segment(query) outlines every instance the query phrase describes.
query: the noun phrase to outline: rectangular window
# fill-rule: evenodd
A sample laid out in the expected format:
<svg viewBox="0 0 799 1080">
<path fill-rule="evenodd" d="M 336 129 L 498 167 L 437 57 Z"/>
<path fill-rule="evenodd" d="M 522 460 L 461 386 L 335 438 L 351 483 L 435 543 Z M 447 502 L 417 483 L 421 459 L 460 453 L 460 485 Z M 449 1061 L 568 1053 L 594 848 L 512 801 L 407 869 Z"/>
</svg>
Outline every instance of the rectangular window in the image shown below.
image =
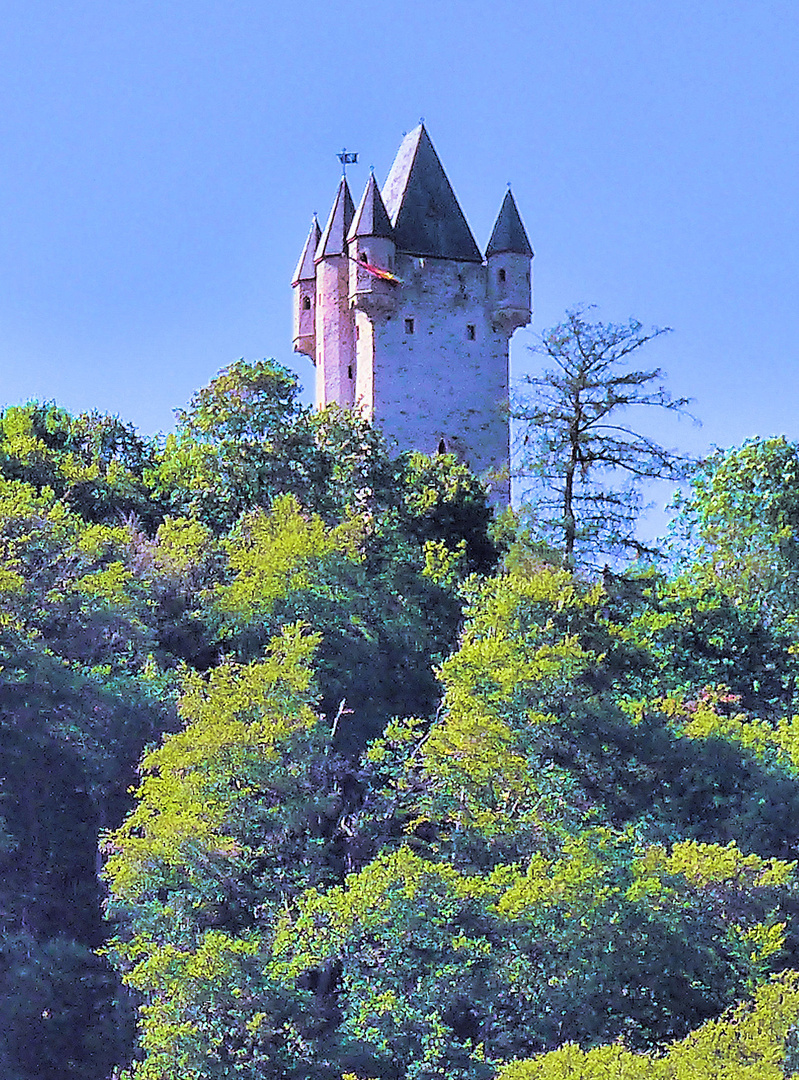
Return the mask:
<svg viewBox="0 0 799 1080">
<path fill-rule="evenodd" d="M 476 328 L 474 324 L 467 324 L 467 340 L 475 340 L 476 334 Z"/>
<path fill-rule="evenodd" d="M 405 318 L 405 330 L 406 334 L 412 335 L 414 332 L 415 326 L 413 318 Z"/>
</svg>

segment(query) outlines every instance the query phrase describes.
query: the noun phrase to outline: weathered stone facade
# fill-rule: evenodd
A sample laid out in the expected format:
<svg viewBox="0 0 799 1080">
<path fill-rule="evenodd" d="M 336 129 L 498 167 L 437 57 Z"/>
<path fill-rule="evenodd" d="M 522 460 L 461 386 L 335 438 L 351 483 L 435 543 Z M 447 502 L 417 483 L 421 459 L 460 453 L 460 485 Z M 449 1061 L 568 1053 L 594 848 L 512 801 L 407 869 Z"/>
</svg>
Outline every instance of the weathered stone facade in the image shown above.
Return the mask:
<svg viewBox="0 0 799 1080">
<path fill-rule="evenodd" d="M 515 329 L 531 320 L 531 247 L 510 191 L 506 196 L 483 258 L 423 125 L 406 136 L 381 194 L 372 175 L 356 212 L 343 177 L 324 232 L 314 220 L 294 277 L 294 348 L 317 364 L 316 398 L 319 408 L 333 402 L 359 410 L 402 449 L 417 449 L 426 453 L 453 452 L 489 481 L 493 501 L 500 504 L 509 501 L 509 427 L 508 416 L 509 340 Z"/>
</svg>

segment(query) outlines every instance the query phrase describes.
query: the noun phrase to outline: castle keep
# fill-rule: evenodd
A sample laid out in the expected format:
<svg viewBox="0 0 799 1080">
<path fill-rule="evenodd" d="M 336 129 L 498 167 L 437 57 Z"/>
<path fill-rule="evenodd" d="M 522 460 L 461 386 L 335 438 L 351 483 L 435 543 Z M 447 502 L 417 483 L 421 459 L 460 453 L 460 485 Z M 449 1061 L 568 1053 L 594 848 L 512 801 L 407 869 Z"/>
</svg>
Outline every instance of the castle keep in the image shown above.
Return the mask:
<svg viewBox="0 0 799 1080">
<path fill-rule="evenodd" d="M 294 349 L 316 363 L 316 406 L 334 403 L 357 410 L 403 449 L 454 453 L 478 474 L 488 478 L 493 502 L 509 502 L 509 423 L 508 418 L 509 342 L 514 330 L 531 322 L 531 247 L 511 192 L 507 191 L 483 258 L 423 124 L 405 137 L 381 193 L 372 174 L 356 210 L 344 175 L 323 232 L 315 218 L 294 276 Z"/>
</svg>

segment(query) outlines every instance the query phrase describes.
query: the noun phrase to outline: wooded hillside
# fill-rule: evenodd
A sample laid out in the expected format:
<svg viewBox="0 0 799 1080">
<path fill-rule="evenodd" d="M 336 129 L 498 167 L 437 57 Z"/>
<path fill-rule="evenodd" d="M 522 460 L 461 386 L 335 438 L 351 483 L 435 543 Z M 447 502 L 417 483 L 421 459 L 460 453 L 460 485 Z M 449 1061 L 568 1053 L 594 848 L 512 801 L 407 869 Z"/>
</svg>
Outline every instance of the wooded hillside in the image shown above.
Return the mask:
<svg viewBox="0 0 799 1080">
<path fill-rule="evenodd" d="M 143 1080 L 219 1080 L 223 1078 L 529 1080 L 570 1076 L 776 1078 L 791 1074 L 798 1011 L 799 631 L 796 618 L 798 446 L 783 439 L 760 440 L 711 458 L 697 469 L 680 511 L 671 561 L 594 570 L 561 557 L 531 520 L 492 515 L 480 484 L 453 456 L 391 455 L 378 433 L 345 412 L 302 409 L 294 377 L 275 363 L 237 363 L 196 395 L 166 440 L 145 440 L 119 418 L 70 414 L 50 403 L 7 408 L 0 418 L 0 726 L 0 1074 L 8 1080 L 104 1080 L 113 1073 Z"/>
</svg>

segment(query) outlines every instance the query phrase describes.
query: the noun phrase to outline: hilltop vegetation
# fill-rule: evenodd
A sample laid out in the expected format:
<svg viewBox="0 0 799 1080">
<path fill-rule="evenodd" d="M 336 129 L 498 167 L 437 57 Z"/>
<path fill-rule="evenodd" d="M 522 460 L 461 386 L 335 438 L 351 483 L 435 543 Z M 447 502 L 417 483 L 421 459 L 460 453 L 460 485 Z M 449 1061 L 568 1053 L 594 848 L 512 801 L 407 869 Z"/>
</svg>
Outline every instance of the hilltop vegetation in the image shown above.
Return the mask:
<svg viewBox="0 0 799 1080">
<path fill-rule="evenodd" d="M 795 488 L 799 448 L 783 440 L 758 441 L 705 462 L 681 511 L 681 555 L 674 571 L 639 567 L 600 576 L 562 565 L 538 535 L 490 512 L 482 487 L 452 456 L 391 455 L 377 433 L 346 412 L 303 410 L 293 378 L 275 363 L 237 363 L 197 394 L 166 441 L 144 441 L 124 421 L 36 404 L 6 409 L 0 420 L 2 799 L 0 803 L 0 1073 L 9 1080 L 104 1080 L 116 1068 L 140 1080 L 220 1080 L 224 1078 L 542 1080 L 565 1076 L 777 1078 L 790 1071 L 799 1013 L 796 822 L 799 818 Z"/>
</svg>

